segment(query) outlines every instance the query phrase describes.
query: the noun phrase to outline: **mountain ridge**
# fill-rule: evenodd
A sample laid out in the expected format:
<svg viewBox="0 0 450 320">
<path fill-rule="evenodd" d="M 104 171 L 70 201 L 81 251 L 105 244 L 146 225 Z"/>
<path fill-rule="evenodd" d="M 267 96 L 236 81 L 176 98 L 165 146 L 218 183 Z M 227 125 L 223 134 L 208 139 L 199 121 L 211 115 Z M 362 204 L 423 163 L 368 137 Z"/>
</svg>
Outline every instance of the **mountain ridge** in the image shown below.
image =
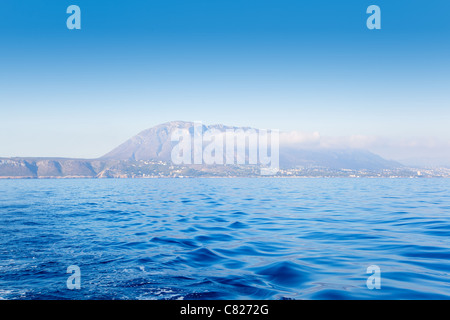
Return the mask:
<svg viewBox="0 0 450 320">
<path fill-rule="evenodd" d="M 101 157 L 96 159 L 86 159 L 51 157 L 26 157 L 0 158 L 0 178 L 53 178 L 76 177 L 95 178 L 142 177 L 201 176 L 257 176 L 255 165 L 195 165 L 188 164 L 176 165 L 171 161 L 171 155 L 173 148 L 177 141 L 171 141 L 171 134 L 177 129 L 185 129 L 192 135 L 194 131 L 194 122 L 182 121 L 171 121 L 143 130 Z M 285 170 L 292 169 L 298 173 L 302 170 L 305 175 L 318 170 L 332 176 L 337 172 L 356 171 L 379 172 L 386 170 L 400 170 L 403 166 L 398 162 L 387 160 L 366 150 L 354 149 L 306 148 L 289 144 L 280 144 L 279 152 L 280 168 Z M 201 126 L 203 132 L 212 129 L 222 131 L 230 129 L 237 130 L 259 129 L 232 126 L 219 124 Z"/>
<path fill-rule="evenodd" d="M 348 169 L 356 168 L 359 169 L 390 169 L 403 166 L 395 161 L 387 160 L 366 150 L 356 149 L 304 148 L 295 147 L 291 144 L 280 144 L 280 165 L 284 167 L 306 166 L 310 165 L 323 166 L 331 168 L 345 168 L 345 165 L 349 165 Z M 192 134 L 194 122 L 180 121 L 173 121 L 158 125 L 140 132 L 103 156 L 98 159 L 105 160 L 154 160 L 171 161 L 171 152 L 175 144 L 170 139 L 170 133 L 177 129 L 187 129 Z M 247 129 L 260 130 L 250 127 L 239 127 L 220 124 L 202 125 L 203 132 L 214 129 L 223 131 L 229 129 L 238 130 L 236 129 L 249 130 Z M 333 165 L 332 158 L 336 159 Z"/>
</svg>

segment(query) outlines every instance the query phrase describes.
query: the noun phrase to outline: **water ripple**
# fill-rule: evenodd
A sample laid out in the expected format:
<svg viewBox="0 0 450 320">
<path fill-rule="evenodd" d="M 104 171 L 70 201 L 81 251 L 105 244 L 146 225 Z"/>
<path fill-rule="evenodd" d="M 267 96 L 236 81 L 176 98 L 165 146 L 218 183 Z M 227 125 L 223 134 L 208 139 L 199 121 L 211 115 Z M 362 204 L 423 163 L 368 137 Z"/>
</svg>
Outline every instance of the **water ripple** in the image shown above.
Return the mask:
<svg viewBox="0 0 450 320">
<path fill-rule="evenodd" d="M 440 179 L 173 179 L 111 180 L 1 180 L 0 231 L 0 299 L 450 299 L 450 180 Z M 68 290 L 66 269 L 70 265 L 79 265 L 82 271 L 82 290 Z M 382 286 L 380 290 L 369 290 L 366 285 L 367 269 L 372 264 L 381 268 Z"/>
</svg>

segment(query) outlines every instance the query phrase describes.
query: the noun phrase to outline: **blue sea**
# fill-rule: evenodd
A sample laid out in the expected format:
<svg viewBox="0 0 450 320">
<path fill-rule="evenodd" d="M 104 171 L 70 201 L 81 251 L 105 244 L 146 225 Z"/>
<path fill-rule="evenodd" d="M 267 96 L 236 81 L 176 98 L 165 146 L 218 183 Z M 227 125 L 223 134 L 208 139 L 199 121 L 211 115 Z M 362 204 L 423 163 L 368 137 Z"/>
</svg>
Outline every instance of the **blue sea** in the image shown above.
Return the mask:
<svg viewBox="0 0 450 320">
<path fill-rule="evenodd" d="M 116 179 L 0 180 L 0 299 L 450 299 L 450 179 L 307 179 L 243 178 L 239 179 Z M 68 290 L 66 283 L 68 276 L 67 267 L 77 265 L 81 270 L 80 289 Z M 380 267 L 381 289 L 369 289 L 365 281 L 372 275 L 366 271 L 371 264 Z"/>
</svg>

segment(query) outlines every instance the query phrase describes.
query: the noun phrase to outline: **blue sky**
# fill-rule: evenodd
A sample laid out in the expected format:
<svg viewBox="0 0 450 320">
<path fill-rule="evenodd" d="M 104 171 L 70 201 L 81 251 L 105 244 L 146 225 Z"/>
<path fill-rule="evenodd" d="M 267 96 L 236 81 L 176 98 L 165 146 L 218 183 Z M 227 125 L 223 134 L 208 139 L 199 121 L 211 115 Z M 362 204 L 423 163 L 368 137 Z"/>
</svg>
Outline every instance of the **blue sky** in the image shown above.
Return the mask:
<svg viewBox="0 0 450 320">
<path fill-rule="evenodd" d="M 442 150 L 450 140 L 450 2 L 446 0 L 413 1 L 351 0 L 345 1 L 253 0 L 45 1 L 2 0 L 0 7 L 0 156 L 45 156 L 98 157 L 143 129 L 171 120 L 188 120 L 307 132 L 319 132 L 322 136 L 337 137 L 365 136 L 392 142 L 390 151 L 380 143 L 361 145 L 388 157 L 397 159 L 418 156 L 426 151 L 429 156 L 446 157 Z M 73 3 L 81 7 L 82 14 L 82 30 L 66 29 L 66 8 Z M 373 3 L 381 7 L 382 14 L 382 30 L 366 29 L 366 8 Z M 412 145 L 416 149 L 403 152 L 392 151 Z"/>
</svg>

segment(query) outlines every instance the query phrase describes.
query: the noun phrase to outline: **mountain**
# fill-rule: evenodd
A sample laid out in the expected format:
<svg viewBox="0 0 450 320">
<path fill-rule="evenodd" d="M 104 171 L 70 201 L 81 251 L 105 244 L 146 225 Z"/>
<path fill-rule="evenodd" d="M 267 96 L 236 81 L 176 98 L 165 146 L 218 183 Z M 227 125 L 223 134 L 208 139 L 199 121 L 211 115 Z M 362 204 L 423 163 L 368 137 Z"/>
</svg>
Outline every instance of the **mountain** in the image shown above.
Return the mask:
<svg viewBox="0 0 450 320">
<path fill-rule="evenodd" d="M 116 159 L 117 160 L 143 160 L 160 159 L 164 161 L 170 161 L 170 157 L 172 148 L 172 143 L 170 140 L 170 134 L 176 129 L 188 129 L 192 127 L 191 123 L 179 121 L 175 121 L 173 122 L 165 123 L 143 131 L 125 142 L 105 155 L 100 158 L 106 160 Z"/>
<path fill-rule="evenodd" d="M 171 121 L 173 122 L 164 123 L 143 131 L 138 134 L 103 156 L 99 159 L 109 160 L 113 159 L 118 160 L 158 160 L 170 162 L 172 149 L 178 142 L 171 142 L 171 134 L 178 129 L 187 129 L 192 136 L 194 133 L 194 122 L 176 121 Z M 243 128 L 221 125 L 209 125 L 211 126 L 202 125 L 202 132 L 213 129 L 223 131 L 229 129 L 235 130 L 240 129 L 247 130 L 252 128 L 242 127 Z"/>
<path fill-rule="evenodd" d="M 82 177 L 91 178 L 96 177 L 98 171 L 103 165 L 101 161 L 94 160 L 55 158 L 4 158 L 0 160 L 0 177 L 20 177 L 27 178 L 46 177 L 53 178 Z"/>
<path fill-rule="evenodd" d="M 386 160 L 379 156 L 365 150 L 353 149 L 304 148 L 290 144 L 286 145 L 280 144 L 280 166 L 284 168 L 291 168 L 300 166 L 305 167 L 323 167 L 335 169 L 359 169 L 376 170 L 397 168 L 402 166 L 400 163 Z M 171 142 L 171 134 L 178 129 L 187 129 L 192 136 L 194 132 L 194 122 L 174 121 L 159 125 L 141 132 L 102 157 L 101 160 L 157 160 L 171 162 L 171 152 L 176 142 Z M 202 132 L 213 129 L 221 131 L 241 129 L 245 131 L 253 128 L 243 127 L 236 127 L 220 125 L 212 125 L 208 126 L 202 125 Z M 248 154 L 248 147 L 246 151 Z"/>
<path fill-rule="evenodd" d="M 331 169 L 373 170 L 378 170 L 399 168 L 403 167 L 399 162 L 387 160 L 366 150 L 356 149 L 306 149 L 283 146 L 280 146 L 280 167 L 285 168 L 290 168 L 299 166 L 306 167 L 323 167 Z"/>
<path fill-rule="evenodd" d="M 260 162 L 249 165 L 251 159 L 248 145 L 241 149 L 237 147 L 230 162 L 226 161 L 227 165 L 218 164 L 208 165 L 206 161 L 196 164 L 176 163 L 172 162 L 172 153 L 175 146 L 179 145 L 179 140 L 171 141 L 172 134 L 180 129 L 189 133 L 187 139 L 198 141 L 192 138 L 200 136 L 197 129 L 201 128 L 202 133 L 212 130 L 223 133 L 227 130 L 233 132 L 260 133 L 264 131 L 245 127 L 237 127 L 221 125 L 200 126 L 190 122 L 174 121 L 159 125 L 141 132 L 98 159 L 36 158 L 0 158 L 0 178 L 109 178 L 184 177 L 239 177 L 260 176 L 264 167 Z M 287 144 L 283 142 L 279 147 L 279 168 L 275 171 L 278 176 L 303 176 L 326 177 L 349 176 L 353 177 L 364 176 L 378 177 L 383 176 L 450 176 L 450 172 L 427 173 L 411 170 L 394 161 L 389 161 L 366 150 L 350 149 L 306 148 L 294 143 Z M 199 150 L 204 154 L 212 149 L 210 141 L 201 141 Z M 236 142 L 246 140 L 241 136 L 233 136 Z M 191 153 L 192 144 L 188 144 L 190 150 L 187 154 Z M 216 150 L 209 154 L 216 156 Z M 259 150 L 254 149 L 257 155 Z M 195 157 L 191 156 L 190 161 Z"/>
</svg>

